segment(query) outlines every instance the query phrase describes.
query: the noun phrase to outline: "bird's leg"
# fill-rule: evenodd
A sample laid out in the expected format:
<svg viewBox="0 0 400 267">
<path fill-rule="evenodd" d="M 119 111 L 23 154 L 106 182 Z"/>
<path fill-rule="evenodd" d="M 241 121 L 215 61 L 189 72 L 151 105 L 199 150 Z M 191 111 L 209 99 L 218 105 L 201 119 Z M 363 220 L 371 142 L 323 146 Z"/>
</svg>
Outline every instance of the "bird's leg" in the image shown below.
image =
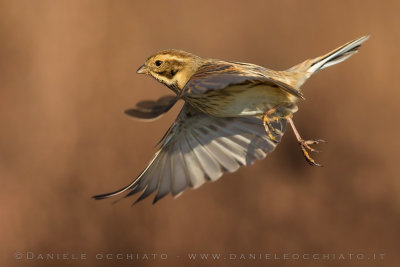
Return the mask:
<svg viewBox="0 0 400 267">
<path fill-rule="evenodd" d="M 271 121 L 275 121 L 275 122 L 279 121 L 280 117 L 273 115 L 282 104 L 283 103 L 279 104 L 274 107 L 266 112 L 263 116 L 263 123 L 265 130 L 269 137 L 272 141 L 275 141 L 275 136 L 272 134 L 278 134 L 277 130 L 272 126 Z"/>
<path fill-rule="evenodd" d="M 301 137 L 294 124 L 292 118 L 287 118 L 292 128 L 298 142 L 301 148 L 303 154 L 306 160 L 310 165 L 322 167 L 322 165 L 315 162 L 315 161 L 309 154 L 307 150 L 307 149 L 311 152 L 316 152 L 318 153 L 321 152 L 311 147 L 310 146 L 310 145 L 322 143 L 327 142 L 321 139 L 313 140 L 303 140 Z"/>
<path fill-rule="evenodd" d="M 275 135 L 276 135 L 280 134 L 274 125 L 272 125 L 272 122 L 278 122 L 282 119 L 287 120 L 287 119 L 292 117 L 292 114 L 296 112 L 298 109 L 297 105 L 295 103 L 287 102 L 283 102 L 276 105 L 272 108 L 267 111 L 263 116 L 263 123 L 265 130 L 268 135 L 269 138 L 273 141 L 277 140 L 276 139 Z"/>
</svg>

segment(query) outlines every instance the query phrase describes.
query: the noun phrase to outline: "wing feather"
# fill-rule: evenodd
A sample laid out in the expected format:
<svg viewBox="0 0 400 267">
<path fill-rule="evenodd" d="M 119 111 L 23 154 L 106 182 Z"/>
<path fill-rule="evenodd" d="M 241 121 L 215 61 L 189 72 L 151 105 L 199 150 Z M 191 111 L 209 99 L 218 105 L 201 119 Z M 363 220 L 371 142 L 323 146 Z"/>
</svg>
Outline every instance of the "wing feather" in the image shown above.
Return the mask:
<svg viewBox="0 0 400 267">
<path fill-rule="evenodd" d="M 200 142 L 193 133 L 189 133 L 189 138 L 193 140 L 192 144 L 196 141 L 196 145 L 191 145 L 192 148 L 198 159 L 200 164 L 208 179 L 212 181 L 216 180 L 222 173 L 222 169 L 214 157 L 208 153 L 206 149 L 202 146 Z"/>
<path fill-rule="evenodd" d="M 180 98 L 179 96 L 174 96 L 168 95 L 162 97 L 155 101 L 149 100 L 141 101 L 137 103 L 135 108 L 129 109 L 125 111 L 127 115 L 138 119 L 150 121 L 158 118 L 162 115 L 170 110 Z"/>
<path fill-rule="evenodd" d="M 157 158 L 158 160 L 155 164 L 149 171 L 150 174 L 147 177 L 151 178 L 151 180 L 149 179 L 140 183 L 140 186 L 143 182 L 144 186 L 146 186 L 144 191 L 141 195 L 134 203 L 134 204 L 144 199 L 151 194 L 156 191 L 163 171 L 166 157 L 162 155 Z M 128 197 L 139 192 L 143 190 L 139 188 L 139 186 L 125 196 L 126 197 Z"/>
<path fill-rule="evenodd" d="M 189 147 L 188 141 L 186 136 L 185 135 L 182 139 L 181 144 L 181 150 L 184 156 L 184 159 L 187 170 L 188 179 L 190 183 L 189 185 L 194 188 L 197 188 L 206 182 L 205 176 L 203 175 L 199 175 L 200 173 L 204 173 L 204 172 L 196 155 L 190 146 Z"/>
<path fill-rule="evenodd" d="M 171 156 L 171 188 L 171 192 L 173 196 L 176 196 L 183 192 L 186 187 L 188 186 L 187 177 L 187 173 L 185 163 L 183 159 L 182 153 L 179 145 L 174 145 L 175 150 Z"/>
<path fill-rule="evenodd" d="M 201 135 L 195 128 L 194 132 L 200 142 L 201 145 L 206 149 L 208 154 L 212 156 L 223 168 L 224 171 L 229 172 L 234 172 L 240 167 L 238 163 L 229 155 L 230 151 L 225 150 L 219 143 L 214 140 L 216 139 L 211 139 L 210 136 L 205 135 Z"/>
<path fill-rule="evenodd" d="M 155 193 L 154 203 L 170 193 L 175 197 L 181 194 L 187 187 L 196 188 L 204 184 L 207 180 L 215 181 L 221 177 L 224 172 L 234 172 L 241 166 L 249 165 L 258 160 L 264 158 L 275 149 L 285 130 L 286 120 L 281 120 L 272 125 L 278 130 L 275 141 L 270 140 L 264 129 L 261 119 L 253 118 L 221 118 L 213 117 L 196 110 L 189 104 L 185 104 L 173 125 L 169 129 L 165 139 L 163 139 L 160 149 L 148 166 L 130 185 L 112 193 L 94 196 L 98 199 L 109 197 L 130 190 L 126 197 L 144 191 L 135 203 Z"/>
<path fill-rule="evenodd" d="M 155 203 L 162 198 L 168 194 L 170 190 L 170 186 L 171 182 L 170 183 L 171 177 L 171 162 L 168 158 L 168 154 L 167 153 L 163 153 L 164 160 L 164 164 L 163 168 L 160 173 L 160 176 L 158 180 L 158 185 L 156 197 L 154 198 L 153 203 Z"/>
<path fill-rule="evenodd" d="M 247 85 L 251 87 L 260 85 L 273 87 L 277 87 L 290 94 L 299 98 L 304 98 L 302 94 L 299 90 L 280 80 L 272 78 L 271 71 L 259 66 L 247 63 L 231 62 L 211 60 L 198 69 L 196 73 L 192 75 L 192 76 L 183 89 L 186 94 L 202 94 L 208 91 L 225 89 L 230 86 L 239 85 Z"/>
</svg>

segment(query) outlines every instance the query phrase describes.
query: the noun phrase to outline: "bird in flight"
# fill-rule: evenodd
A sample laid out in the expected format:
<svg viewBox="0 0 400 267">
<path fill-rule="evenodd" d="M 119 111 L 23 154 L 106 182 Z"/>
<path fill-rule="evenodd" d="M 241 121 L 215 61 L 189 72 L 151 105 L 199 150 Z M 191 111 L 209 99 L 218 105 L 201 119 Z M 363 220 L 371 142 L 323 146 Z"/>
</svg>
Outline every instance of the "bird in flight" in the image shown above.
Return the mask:
<svg viewBox="0 0 400 267">
<path fill-rule="evenodd" d="M 142 192 L 135 203 L 156 192 L 153 204 L 169 193 L 176 197 L 187 188 L 197 188 L 207 181 L 217 181 L 224 172 L 234 172 L 241 166 L 245 166 L 264 158 L 275 149 L 285 131 L 288 122 L 293 130 L 303 154 L 308 163 L 314 166 L 321 166 L 311 157 L 309 152 L 317 152 L 310 146 L 325 141 L 321 140 L 304 140 L 295 127 L 292 118 L 297 109 L 297 102 L 304 98 L 299 88 L 314 73 L 343 61 L 352 56 L 369 36 L 365 36 L 347 43 L 323 56 L 307 60 L 287 70 L 275 71 L 254 64 L 202 58 L 193 54 L 179 50 L 163 50 L 149 57 L 143 65 L 138 68 L 137 73 L 149 75 L 172 90 L 176 95 L 163 97 L 155 101 L 144 101 L 137 103 L 135 108 L 127 110 L 126 114 L 143 120 L 154 120 L 169 111 L 179 99 L 186 101 L 177 118 L 159 142 L 159 148 L 154 157 L 138 177 L 128 185 L 114 192 L 94 196 L 95 199 L 103 199 L 127 192 L 126 197 Z"/>
</svg>

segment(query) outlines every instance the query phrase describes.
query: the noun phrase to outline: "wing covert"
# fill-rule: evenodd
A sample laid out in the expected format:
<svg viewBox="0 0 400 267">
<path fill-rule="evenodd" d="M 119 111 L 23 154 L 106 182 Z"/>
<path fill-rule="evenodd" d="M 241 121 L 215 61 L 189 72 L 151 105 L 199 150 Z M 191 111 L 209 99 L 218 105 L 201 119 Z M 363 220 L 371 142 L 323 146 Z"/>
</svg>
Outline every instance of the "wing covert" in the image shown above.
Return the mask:
<svg viewBox="0 0 400 267">
<path fill-rule="evenodd" d="M 204 65 L 194 74 L 192 76 L 183 89 L 184 94 L 202 94 L 211 90 L 220 90 L 230 86 L 239 85 L 256 86 L 261 85 L 280 88 L 286 92 L 299 98 L 304 98 L 301 92 L 288 84 L 285 83 L 266 74 L 266 69 L 252 64 L 220 61 L 212 61 L 209 63 Z"/>
</svg>

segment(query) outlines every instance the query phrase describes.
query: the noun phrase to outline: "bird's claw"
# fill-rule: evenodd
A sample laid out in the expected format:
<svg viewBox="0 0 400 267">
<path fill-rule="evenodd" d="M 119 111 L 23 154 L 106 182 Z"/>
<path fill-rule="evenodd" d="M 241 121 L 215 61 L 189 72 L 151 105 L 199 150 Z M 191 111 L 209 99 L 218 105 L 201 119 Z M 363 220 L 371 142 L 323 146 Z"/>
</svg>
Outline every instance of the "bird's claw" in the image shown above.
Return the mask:
<svg viewBox="0 0 400 267">
<path fill-rule="evenodd" d="M 322 165 L 316 162 L 309 154 L 308 150 L 311 152 L 315 152 L 317 153 L 322 152 L 311 147 L 309 146 L 312 145 L 322 143 L 326 143 L 326 141 L 321 139 L 316 139 L 318 140 L 299 140 L 299 144 L 301 148 L 303 154 L 306 160 L 310 165 L 315 166 L 322 167 Z"/>
</svg>

